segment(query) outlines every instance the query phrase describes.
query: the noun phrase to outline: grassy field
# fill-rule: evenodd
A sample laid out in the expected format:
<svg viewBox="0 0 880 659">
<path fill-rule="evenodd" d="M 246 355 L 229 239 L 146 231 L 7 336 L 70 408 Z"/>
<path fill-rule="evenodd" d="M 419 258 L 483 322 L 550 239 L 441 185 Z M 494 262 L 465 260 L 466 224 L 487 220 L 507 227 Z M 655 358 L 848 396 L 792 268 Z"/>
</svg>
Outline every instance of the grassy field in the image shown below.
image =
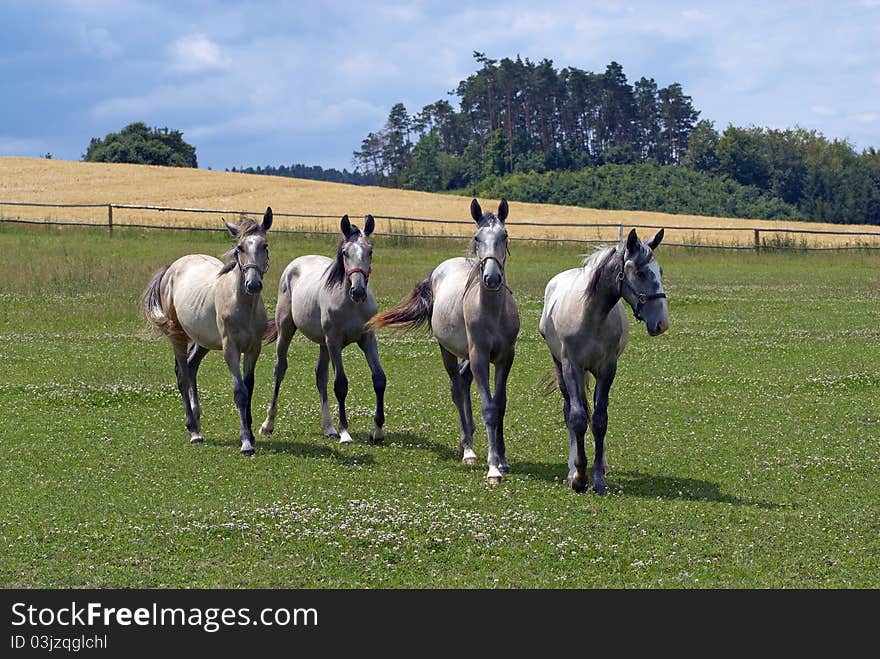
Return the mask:
<svg viewBox="0 0 880 659">
<path fill-rule="evenodd" d="M 522 330 L 511 380 L 506 438 L 513 474 L 499 487 L 485 485 L 485 467 L 463 468 L 457 460 L 457 420 L 436 346 L 425 334 L 380 334 L 380 350 L 388 377 L 386 443 L 378 448 L 367 444 L 373 401 L 368 369 L 356 347 L 346 351 L 353 444 L 345 448 L 321 436 L 313 371 L 317 348 L 300 336 L 294 342 L 272 441 L 259 441 L 255 459 L 240 458 L 230 382 L 220 354 L 208 354 L 200 376 L 206 446 L 189 446 L 167 341 L 148 337 L 135 305 L 154 268 L 186 252 L 222 253 L 228 244 L 221 234 L 121 230 L 110 240 L 102 230 L 0 226 L 0 249 L 6 255 L 0 295 L 0 544 L 0 587 L 757 587 L 880 588 L 880 256 L 867 254 L 711 254 L 660 248 L 672 329 L 656 339 L 635 324 L 610 400 L 608 496 L 576 495 L 565 484 L 567 444 L 559 397 L 543 398 L 537 382 L 552 364 L 537 330 L 543 286 L 553 274 L 580 261 L 577 246 L 538 247 L 514 241 L 507 272 L 522 313 Z M 398 299 L 440 260 L 464 252 L 463 243 L 377 241 L 372 282 L 383 308 Z M 331 240 L 274 235 L 267 299 L 272 307 L 282 265 L 299 254 L 331 252 Z M 270 395 L 273 347 L 262 355 L 257 372 L 255 418 L 261 420 Z M 475 443 L 482 462 L 486 455 L 485 431 L 479 428 Z"/>
<path fill-rule="evenodd" d="M 77 162 L 0 156 L 0 201 L 95 204 L 108 203 L 174 207 L 262 211 L 270 204 L 276 213 L 331 215 L 333 219 L 276 217 L 277 226 L 291 229 L 338 230 L 338 218 L 345 213 L 358 218 L 365 214 L 469 221 L 469 199 L 453 195 L 339 184 L 279 177 L 152 166 Z M 771 245 L 816 246 L 865 244 L 880 245 L 880 229 L 869 226 L 739 219 L 633 211 L 618 211 L 516 202 L 511 204 L 510 222 L 535 222 L 536 226 L 511 226 L 511 236 L 516 239 L 532 237 L 617 240 L 617 227 L 598 227 L 596 224 L 665 226 L 667 243 L 752 245 L 754 227 L 777 229 L 785 228 L 874 233 L 874 237 L 764 233 L 761 238 Z M 221 218 L 214 214 L 202 214 L 114 209 L 114 223 L 219 227 Z M 42 220 L 107 222 L 106 209 L 41 208 L 0 205 L 0 216 Z M 377 231 L 456 235 L 470 230 L 468 226 L 418 223 L 379 219 Z M 481 200 L 485 209 L 496 209 L 498 200 Z M 576 223 L 576 227 L 551 227 L 546 223 Z"/>
</svg>

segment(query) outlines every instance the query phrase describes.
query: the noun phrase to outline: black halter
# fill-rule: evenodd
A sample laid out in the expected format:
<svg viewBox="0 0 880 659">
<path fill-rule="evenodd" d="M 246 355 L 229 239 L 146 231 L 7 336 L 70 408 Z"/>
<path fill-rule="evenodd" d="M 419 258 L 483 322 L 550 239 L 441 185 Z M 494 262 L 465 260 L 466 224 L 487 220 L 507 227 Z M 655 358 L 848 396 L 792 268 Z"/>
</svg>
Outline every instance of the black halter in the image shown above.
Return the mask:
<svg viewBox="0 0 880 659">
<path fill-rule="evenodd" d="M 645 304 L 649 301 L 657 299 L 664 299 L 667 297 L 665 293 L 652 293 L 650 294 L 638 291 L 627 281 L 624 270 L 623 268 L 617 277 L 621 283 L 621 297 L 623 297 L 623 287 L 627 286 L 637 299 L 637 303 L 633 311 L 635 319 L 640 322 L 644 321 L 641 312 Z"/>
</svg>

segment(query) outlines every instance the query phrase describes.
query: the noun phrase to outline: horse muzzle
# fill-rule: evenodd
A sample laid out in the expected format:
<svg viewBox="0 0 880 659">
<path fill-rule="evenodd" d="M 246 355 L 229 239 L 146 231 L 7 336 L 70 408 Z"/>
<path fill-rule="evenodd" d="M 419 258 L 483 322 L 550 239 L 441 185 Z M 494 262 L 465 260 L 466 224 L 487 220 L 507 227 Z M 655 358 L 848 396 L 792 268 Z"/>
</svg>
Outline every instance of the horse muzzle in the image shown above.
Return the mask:
<svg viewBox="0 0 880 659">
<path fill-rule="evenodd" d="M 245 291 L 250 295 L 257 295 L 261 293 L 263 286 L 262 279 L 255 279 L 253 280 L 249 280 L 245 282 Z"/>
</svg>

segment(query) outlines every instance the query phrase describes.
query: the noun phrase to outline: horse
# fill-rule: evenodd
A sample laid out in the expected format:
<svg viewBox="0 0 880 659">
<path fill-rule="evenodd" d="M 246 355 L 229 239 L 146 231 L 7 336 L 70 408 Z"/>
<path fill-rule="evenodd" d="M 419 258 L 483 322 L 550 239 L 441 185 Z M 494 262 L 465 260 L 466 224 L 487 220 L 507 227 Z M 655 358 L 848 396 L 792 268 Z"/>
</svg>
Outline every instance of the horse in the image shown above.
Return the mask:
<svg viewBox="0 0 880 659">
<path fill-rule="evenodd" d="M 587 488 L 584 436 L 589 425 L 594 438 L 593 491 L 601 495 L 607 492 L 605 444 L 608 419 L 607 410 L 610 390 L 616 373 L 618 360 L 625 349 L 628 337 L 628 322 L 621 300 L 630 306 L 637 321 L 644 321 L 649 335 L 658 336 L 669 328 L 667 303 L 662 282 L 662 270 L 654 256 L 654 251 L 661 244 L 664 232 L 662 228 L 648 242 L 641 242 L 634 228 L 628 235 L 626 242 L 600 250 L 585 259 L 581 267 L 559 273 L 550 280 L 545 289 L 544 302 L 539 328 L 553 358 L 558 386 L 563 396 L 563 412 L 570 439 L 568 482 L 577 493 Z M 589 374 L 596 378 L 592 416 L 586 398 Z"/>
<path fill-rule="evenodd" d="M 428 323 L 439 345 L 443 363 L 450 380 L 452 399 L 458 411 L 461 428 L 460 448 L 463 464 L 476 464 L 477 459 L 473 447 L 474 423 L 470 395 L 471 381 L 476 380 L 482 405 L 482 418 L 488 435 L 487 480 L 490 484 L 499 483 L 510 469 L 506 456 L 503 425 L 507 402 L 506 385 L 512 367 L 520 324 L 517 306 L 506 282 L 505 265 L 508 252 L 508 234 L 505 224 L 509 209 L 506 199 L 500 202 L 497 215 L 482 210 L 477 200 L 473 198 L 470 209 L 477 228 L 466 257 L 451 258 L 441 263 L 421 281 L 409 295 L 396 305 L 371 319 L 368 325 L 374 329 L 385 327 L 413 329 Z M 490 392 L 489 363 L 495 366 L 495 393 Z"/>
<path fill-rule="evenodd" d="M 252 430 L 251 401 L 253 395 L 255 366 L 264 340 L 271 340 L 274 335 L 274 320 L 267 317 L 261 294 L 264 276 L 269 266 L 269 248 L 266 234 L 273 222 L 272 208 L 267 207 L 261 223 L 243 216 L 237 226 L 223 221 L 236 244 L 224 254 L 224 261 L 204 254 L 189 254 L 159 268 L 142 294 L 141 308 L 148 321 L 170 340 L 174 354 L 178 389 L 182 398 L 191 445 L 204 443 L 200 424 L 201 408 L 198 395 L 197 374 L 201 362 L 209 350 L 222 350 L 233 381 L 234 402 L 240 416 L 240 454 L 253 456 L 255 441 Z"/>
<path fill-rule="evenodd" d="M 340 221 L 341 235 L 334 258 L 318 255 L 305 255 L 292 260 L 281 275 L 276 310 L 277 338 L 273 396 L 260 431 L 263 435 L 270 435 L 274 429 L 280 387 L 288 366 L 287 355 L 290 343 L 297 329 L 320 347 L 315 373 L 321 408 L 321 427 L 326 437 L 338 439 L 340 444 L 349 444 L 353 441 L 349 432 L 345 404 L 349 383 L 343 368 L 342 351 L 349 344 L 356 343 L 363 352 L 371 371 L 376 400 L 374 427 L 370 433 L 371 443 L 381 443 L 384 438 L 384 399 L 386 377 L 381 366 L 375 333 L 364 325 L 379 310 L 369 282 L 373 247 L 368 239 L 375 227 L 373 215 L 365 215 L 363 231 L 351 223 L 347 214 Z M 334 370 L 334 392 L 339 406 L 339 432 L 334 426 L 328 406 L 328 364 L 332 362 Z"/>
</svg>

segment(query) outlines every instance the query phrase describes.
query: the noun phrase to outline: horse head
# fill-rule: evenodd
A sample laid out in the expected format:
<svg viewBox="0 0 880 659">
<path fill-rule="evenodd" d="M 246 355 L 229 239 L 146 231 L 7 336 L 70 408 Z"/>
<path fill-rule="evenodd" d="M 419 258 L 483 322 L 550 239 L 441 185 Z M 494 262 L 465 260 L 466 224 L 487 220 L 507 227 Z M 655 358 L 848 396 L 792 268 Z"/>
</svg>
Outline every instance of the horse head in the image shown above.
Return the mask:
<svg viewBox="0 0 880 659">
<path fill-rule="evenodd" d="M 475 254 L 478 260 L 481 278 L 481 284 L 487 291 L 498 291 L 505 283 L 505 275 L 504 271 L 508 247 L 508 233 L 505 226 L 509 208 L 506 199 L 500 202 L 497 215 L 490 212 L 483 212 L 477 200 L 473 199 L 471 205 L 471 215 L 477 225 L 470 251 Z"/>
<path fill-rule="evenodd" d="M 236 240 L 236 244 L 226 255 L 226 262 L 219 274 L 225 274 L 236 267 L 240 270 L 243 280 L 244 289 L 250 295 L 259 295 L 263 286 L 263 278 L 269 266 L 269 250 L 267 236 L 267 232 L 272 225 L 273 215 L 271 207 L 267 207 L 262 222 L 258 223 L 251 218 L 242 218 L 237 226 L 224 221 L 225 226 Z"/>
<path fill-rule="evenodd" d="M 367 214 L 364 218 L 364 226 L 363 230 L 351 223 L 347 215 L 343 216 L 340 225 L 342 236 L 337 251 L 337 262 L 341 264 L 345 277 L 349 283 L 348 294 L 355 303 L 362 303 L 367 297 L 367 286 L 371 270 L 372 246 L 369 239 L 375 228 L 375 221 L 372 215 Z"/>
<path fill-rule="evenodd" d="M 646 243 L 639 239 L 635 229 L 631 229 L 623 250 L 623 268 L 618 276 L 621 283 L 620 295 L 630 305 L 637 320 L 644 321 L 650 336 L 656 336 L 666 331 L 669 325 L 668 307 L 662 281 L 662 270 L 653 253 L 661 242 L 665 231 L 661 229 Z"/>
</svg>

